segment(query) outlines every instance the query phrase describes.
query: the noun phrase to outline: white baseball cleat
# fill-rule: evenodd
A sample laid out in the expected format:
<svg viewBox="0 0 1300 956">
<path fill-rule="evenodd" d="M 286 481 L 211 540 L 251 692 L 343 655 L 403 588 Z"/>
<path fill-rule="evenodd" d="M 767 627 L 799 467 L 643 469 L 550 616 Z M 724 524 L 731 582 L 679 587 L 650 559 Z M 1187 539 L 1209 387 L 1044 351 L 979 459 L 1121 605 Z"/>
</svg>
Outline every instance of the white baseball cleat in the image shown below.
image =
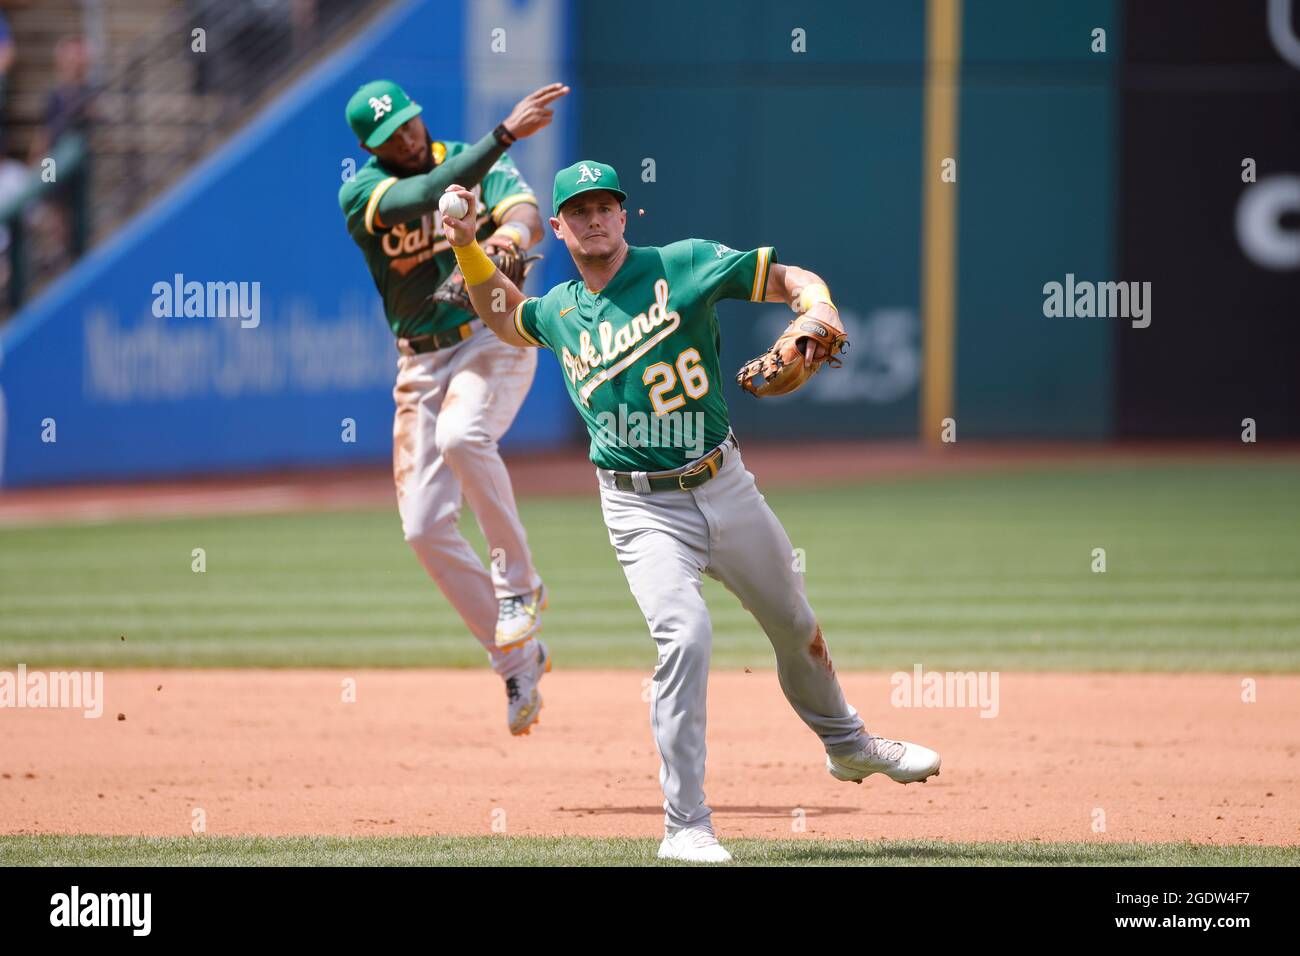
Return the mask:
<svg viewBox="0 0 1300 956">
<path fill-rule="evenodd" d="M 681 828 L 666 835 L 659 848 L 657 856 L 660 859 L 699 863 L 726 863 L 732 861 L 732 857 L 720 844 L 710 826 L 699 825 Z"/>
<path fill-rule="evenodd" d="M 900 783 L 923 782 L 930 776 L 939 774 L 941 759 L 937 752 L 917 744 L 875 736 L 868 736 L 863 746 L 855 753 L 839 756 L 827 755 L 827 770 L 838 780 L 859 783 L 866 777 L 879 772 Z"/>
<path fill-rule="evenodd" d="M 537 635 L 541 625 L 540 612 L 546 608 L 548 601 L 545 586 L 541 585 L 537 590 L 529 594 L 517 595 L 499 599 L 499 612 L 495 632 L 495 642 L 497 647 L 504 650 L 511 650 L 525 643 Z"/>
<path fill-rule="evenodd" d="M 508 723 L 511 735 L 528 735 L 533 727 L 539 720 L 543 702 L 538 687 L 542 676 L 551 671 L 551 661 L 547 647 L 538 639 L 536 643 L 536 658 L 522 672 L 505 680 L 508 702 Z"/>
</svg>

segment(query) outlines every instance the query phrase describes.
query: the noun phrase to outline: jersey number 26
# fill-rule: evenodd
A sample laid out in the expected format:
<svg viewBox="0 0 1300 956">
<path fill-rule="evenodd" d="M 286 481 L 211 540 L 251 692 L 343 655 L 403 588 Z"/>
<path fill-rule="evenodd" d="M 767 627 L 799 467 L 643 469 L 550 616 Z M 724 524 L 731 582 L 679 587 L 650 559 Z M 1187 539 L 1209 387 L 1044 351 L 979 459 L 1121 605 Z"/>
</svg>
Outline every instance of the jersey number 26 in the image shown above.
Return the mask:
<svg viewBox="0 0 1300 956">
<path fill-rule="evenodd" d="M 649 387 L 649 393 L 656 417 L 679 408 L 685 404 L 686 398 L 698 399 L 708 393 L 709 383 L 699 352 L 694 348 L 688 348 L 681 352 L 673 365 L 661 361 L 646 367 L 641 380 Z M 668 398 L 667 393 L 672 392 L 680 380 L 684 391 Z"/>
</svg>

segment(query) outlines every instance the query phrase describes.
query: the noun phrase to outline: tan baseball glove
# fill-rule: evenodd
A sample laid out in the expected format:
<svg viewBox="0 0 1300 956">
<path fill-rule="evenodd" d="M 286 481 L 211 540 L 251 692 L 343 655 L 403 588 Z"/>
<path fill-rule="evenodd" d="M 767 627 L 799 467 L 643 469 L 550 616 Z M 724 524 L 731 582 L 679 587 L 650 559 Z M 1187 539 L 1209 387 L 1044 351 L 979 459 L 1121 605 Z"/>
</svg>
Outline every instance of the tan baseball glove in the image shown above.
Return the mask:
<svg viewBox="0 0 1300 956">
<path fill-rule="evenodd" d="M 800 315 L 794 319 L 768 351 L 746 363 L 737 373 L 737 380 L 743 389 L 758 397 L 763 397 L 787 394 L 801 388 L 825 364 L 837 367 L 842 364 L 837 355 L 847 349 L 848 341 L 846 334 L 808 315 Z M 805 357 L 805 347 L 809 340 L 823 347 L 825 355 L 810 362 Z"/>
<path fill-rule="evenodd" d="M 497 247 L 490 252 L 489 257 L 503 275 L 510 279 L 516 287 L 522 290 L 525 278 L 535 263 L 543 258 L 539 255 L 523 257 L 512 244 L 502 247 Z M 472 314 L 475 311 L 464 283 L 464 277 L 458 265 L 429 297 L 434 301 L 448 303 Z"/>
</svg>

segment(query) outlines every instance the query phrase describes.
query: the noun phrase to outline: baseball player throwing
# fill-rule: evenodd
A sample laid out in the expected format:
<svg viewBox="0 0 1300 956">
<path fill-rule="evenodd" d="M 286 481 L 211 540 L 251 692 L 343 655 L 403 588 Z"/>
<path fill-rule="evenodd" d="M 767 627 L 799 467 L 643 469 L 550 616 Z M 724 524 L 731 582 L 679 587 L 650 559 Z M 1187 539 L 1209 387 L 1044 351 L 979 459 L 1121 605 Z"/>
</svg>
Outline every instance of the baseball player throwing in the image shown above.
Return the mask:
<svg viewBox="0 0 1300 956">
<path fill-rule="evenodd" d="M 536 355 L 504 344 L 470 312 L 437 207 L 448 185 L 467 184 L 465 214 L 475 236 L 522 280 L 521 253 L 540 240 L 542 228 L 535 197 L 505 153 L 514 140 L 532 135 L 551 123 L 551 104 L 569 90 L 559 83 L 543 87 L 521 100 L 502 124 L 475 144 L 431 139 L 420 116 L 421 110 L 395 82 L 377 81 L 363 85 L 346 104 L 349 125 L 371 157 L 340 190 L 339 200 L 350 234 L 364 255 L 398 346 L 393 466 L 403 532 L 424 567 L 488 653 L 492 667 L 506 680 L 509 732 L 526 735 L 539 718 L 542 703 L 537 684 L 551 665 L 546 647 L 537 638 L 546 593 L 532 559 L 497 442 L 512 422 L 533 380 Z M 473 510 L 493 556 L 490 574 L 458 529 L 462 494 Z"/>
<path fill-rule="evenodd" d="M 554 179 L 552 229 L 572 255 L 582 279 L 557 285 L 542 297 L 527 297 L 490 262 L 476 241 L 473 218 L 448 219 L 444 224 L 479 315 L 507 344 L 549 348 L 562 363 L 569 395 L 588 428 L 608 535 L 659 650 L 649 711 L 660 758 L 666 833 L 658 857 L 703 862 L 726 862 L 731 858 L 715 837 L 704 793 L 707 676 L 711 649 L 711 622 L 701 592 L 702 572 L 722 582 L 756 618 L 775 650 L 780 685 L 794 710 L 823 742 L 829 771 L 836 779 L 858 782 L 877 771 L 905 784 L 939 773 L 940 756 L 926 747 L 871 735 L 844 697 L 800 574 L 793 570 L 791 542 L 743 464 L 723 396 L 716 301 L 722 298 L 787 302 L 799 316 L 763 366 L 776 377 L 806 377 L 842 347 L 844 333 L 824 282 L 808 270 L 778 264 L 771 246 L 742 253 L 716 242 L 688 238 L 662 247 L 631 247 L 624 241 L 626 197 L 611 166 L 589 160 L 560 171 Z M 681 442 L 644 442 L 620 433 L 614 423 L 633 420 L 636 412 L 645 420 L 692 413 L 702 417 L 705 453 L 699 454 Z M 470 193 L 456 185 L 449 191 L 463 197 Z M 741 377 L 755 389 L 748 366 Z"/>
</svg>

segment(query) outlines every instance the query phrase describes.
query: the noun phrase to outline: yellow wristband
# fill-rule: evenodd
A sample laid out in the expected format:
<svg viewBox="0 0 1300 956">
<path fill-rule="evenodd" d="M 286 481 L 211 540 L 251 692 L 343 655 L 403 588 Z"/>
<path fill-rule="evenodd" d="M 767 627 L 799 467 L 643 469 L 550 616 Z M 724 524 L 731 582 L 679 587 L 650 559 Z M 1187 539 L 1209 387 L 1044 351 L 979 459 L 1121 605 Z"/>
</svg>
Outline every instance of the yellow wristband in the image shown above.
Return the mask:
<svg viewBox="0 0 1300 956">
<path fill-rule="evenodd" d="M 826 285 L 822 283 L 814 283 L 807 286 L 801 291 L 796 303 L 795 311 L 801 314 L 805 313 L 818 303 L 825 303 L 835 308 Z"/>
<path fill-rule="evenodd" d="M 492 262 L 479 244 L 475 241 L 465 246 L 451 246 L 460 267 L 467 287 L 478 285 L 489 280 L 497 270 L 496 265 Z"/>
</svg>

